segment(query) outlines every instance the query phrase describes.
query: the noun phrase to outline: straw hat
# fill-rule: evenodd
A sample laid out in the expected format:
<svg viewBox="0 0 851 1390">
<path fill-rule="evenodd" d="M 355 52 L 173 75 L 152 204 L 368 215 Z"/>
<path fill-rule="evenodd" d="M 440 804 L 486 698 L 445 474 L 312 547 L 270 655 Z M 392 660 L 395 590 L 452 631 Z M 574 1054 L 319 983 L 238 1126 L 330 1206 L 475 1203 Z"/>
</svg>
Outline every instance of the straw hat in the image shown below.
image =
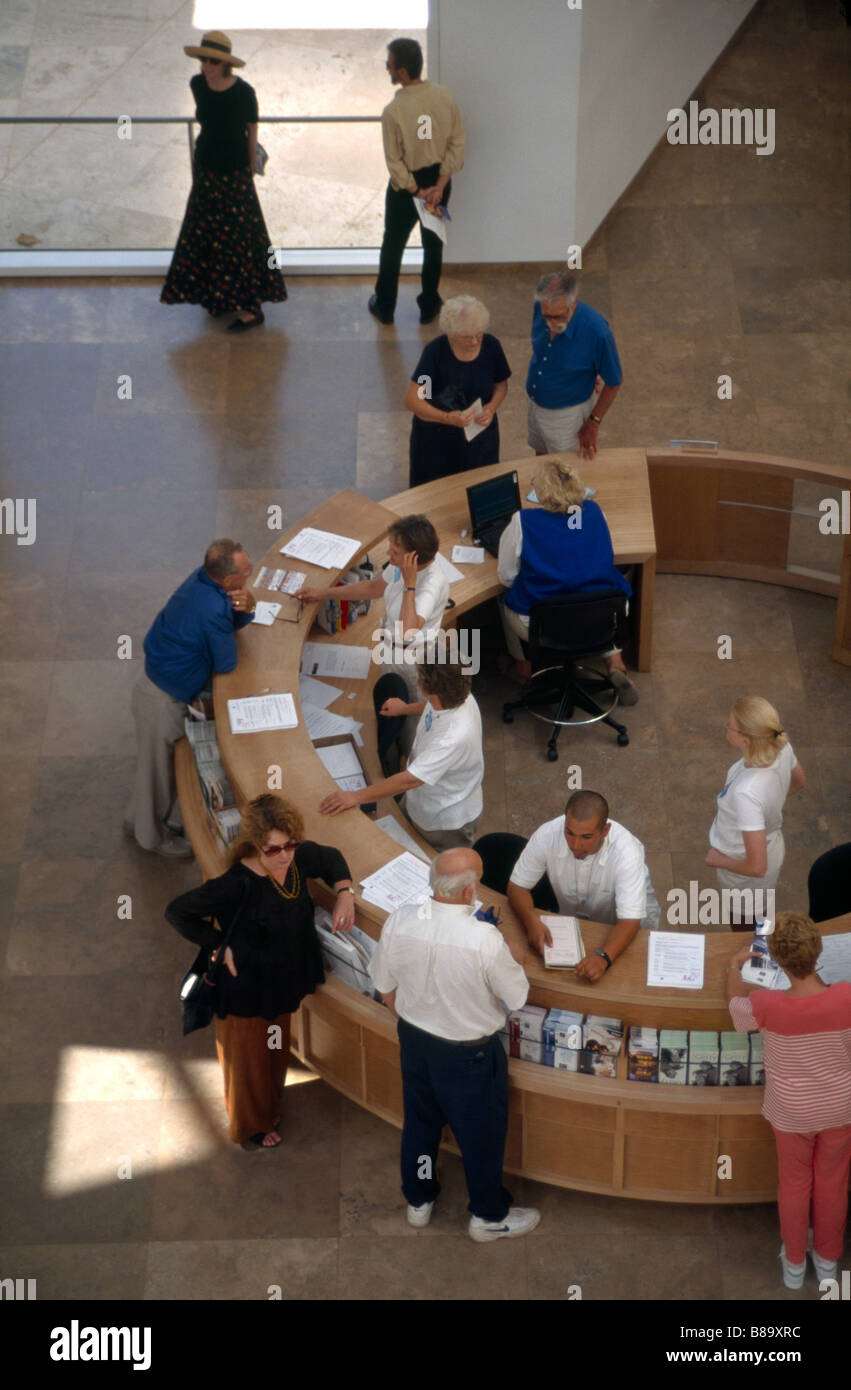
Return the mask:
<svg viewBox="0 0 851 1390">
<path fill-rule="evenodd" d="M 211 31 L 203 35 L 201 46 L 184 46 L 184 53 L 189 57 L 218 59 L 234 67 L 245 67 L 245 61 L 232 55 L 230 38 L 221 31 Z"/>
</svg>

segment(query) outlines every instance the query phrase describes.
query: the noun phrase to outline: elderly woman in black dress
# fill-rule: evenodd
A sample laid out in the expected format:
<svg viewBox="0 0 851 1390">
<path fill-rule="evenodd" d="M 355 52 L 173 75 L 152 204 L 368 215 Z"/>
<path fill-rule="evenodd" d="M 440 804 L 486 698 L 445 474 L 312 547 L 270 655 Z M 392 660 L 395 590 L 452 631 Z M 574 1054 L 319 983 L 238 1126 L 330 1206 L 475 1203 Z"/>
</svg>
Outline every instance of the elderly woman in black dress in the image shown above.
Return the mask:
<svg viewBox="0 0 851 1390">
<path fill-rule="evenodd" d="M 171 266 L 160 298 L 163 303 L 199 303 L 214 316 L 236 312 L 228 331 L 244 332 L 265 322 L 261 303 L 286 301 L 287 293 L 282 273 L 275 265 L 268 233 L 253 182 L 257 139 L 258 106 L 254 89 L 231 71 L 246 64 L 232 54 L 230 38 L 219 31 L 205 34 L 200 46 L 184 46 L 185 54 L 201 59 L 201 72 L 190 80 L 201 130 L 195 148 L 193 183 Z"/>
<path fill-rule="evenodd" d="M 445 302 L 439 316 L 440 335 L 425 346 L 406 392 L 405 405 L 413 414 L 410 447 L 409 487 L 498 462 L 499 454 L 499 429 L 496 413 L 506 395 L 511 371 L 498 339 L 486 332 L 490 314 L 483 303 L 468 295 L 459 295 Z M 482 430 L 468 441 L 465 428 L 474 424 Z"/>
<path fill-rule="evenodd" d="M 232 935 L 218 973 L 215 1028 L 217 1051 L 224 1075 L 225 1101 L 230 1121 L 230 1138 L 245 1148 L 272 1148 L 282 1143 L 278 1131 L 290 1040 L 290 1016 L 324 978 L 320 946 L 314 927 L 314 905 L 306 884 L 308 878 L 322 878 L 337 894 L 332 916 L 334 930 L 350 930 L 354 923 L 354 891 L 348 865 L 339 850 L 305 840 L 302 817 L 294 806 L 272 793 L 251 800 L 243 814 L 240 835 L 230 852 L 229 870 L 171 901 L 164 916 L 184 937 L 202 947 L 218 948 L 233 923 Z"/>
</svg>

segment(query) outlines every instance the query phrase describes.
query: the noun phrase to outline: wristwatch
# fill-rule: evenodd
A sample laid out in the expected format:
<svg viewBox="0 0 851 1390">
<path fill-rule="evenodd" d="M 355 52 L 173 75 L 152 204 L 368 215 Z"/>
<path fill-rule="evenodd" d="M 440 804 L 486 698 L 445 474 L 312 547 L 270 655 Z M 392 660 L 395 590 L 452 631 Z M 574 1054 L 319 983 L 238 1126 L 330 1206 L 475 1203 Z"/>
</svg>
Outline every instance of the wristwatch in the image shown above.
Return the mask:
<svg viewBox="0 0 851 1390">
<path fill-rule="evenodd" d="M 611 967 L 612 963 L 611 959 L 605 950 L 601 948 L 597 948 L 593 953 L 594 955 L 602 957 L 607 962 L 607 967 Z"/>
<path fill-rule="evenodd" d="M 591 421 L 599 425 L 602 423 L 602 419 L 600 417 L 596 417 L 593 413 L 588 417 Z"/>
<path fill-rule="evenodd" d="M 338 894 L 344 892 L 350 893 L 355 897 L 355 891 L 353 886 L 347 885 L 337 890 L 336 890 Z"/>
</svg>

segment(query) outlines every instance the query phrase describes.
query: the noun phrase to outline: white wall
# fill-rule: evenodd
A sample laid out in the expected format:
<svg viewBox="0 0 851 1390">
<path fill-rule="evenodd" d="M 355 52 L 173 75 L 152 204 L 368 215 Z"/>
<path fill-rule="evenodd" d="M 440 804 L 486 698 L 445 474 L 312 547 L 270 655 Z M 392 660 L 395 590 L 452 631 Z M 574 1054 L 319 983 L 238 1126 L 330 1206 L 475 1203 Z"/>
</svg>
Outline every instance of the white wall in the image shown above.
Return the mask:
<svg viewBox="0 0 851 1390">
<path fill-rule="evenodd" d="M 682 106 L 738 27 L 756 0 L 582 0 L 582 10 L 569 9 L 567 0 L 432 0 L 428 36 L 431 76 L 451 89 L 458 100 L 468 133 L 468 160 L 453 189 L 447 262 L 563 261 L 568 244 L 586 242 L 666 130 L 668 108 Z"/>
<path fill-rule="evenodd" d="M 756 0 L 584 0 L 575 205 L 575 241 L 584 245 L 630 182 L 667 128 L 667 110 L 684 105 L 753 6 Z"/>
<path fill-rule="evenodd" d="M 561 0 L 432 0 L 428 37 L 429 73 L 435 76 L 435 53 L 438 61 L 437 80 L 451 89 L 460 107 L 469 140 L 466 166 L 453 185 L 447 262 L 485 262 L 564 259 L 574 218 L 575 157 L 578 113 L 581 12 L 571 12 Z"/>
</svg>

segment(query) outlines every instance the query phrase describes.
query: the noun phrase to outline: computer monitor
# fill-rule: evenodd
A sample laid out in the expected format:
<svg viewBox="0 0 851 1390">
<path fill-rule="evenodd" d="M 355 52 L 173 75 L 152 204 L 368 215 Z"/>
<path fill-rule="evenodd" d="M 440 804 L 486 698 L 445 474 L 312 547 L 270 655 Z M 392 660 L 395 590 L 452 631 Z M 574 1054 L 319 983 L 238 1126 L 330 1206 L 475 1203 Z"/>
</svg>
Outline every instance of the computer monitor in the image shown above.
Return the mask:
<svg viewBox="0 0 851 1390">
<path fill-rule="evenodd" d="M 467 492 L 472 534 L 474 537 L 484 530 L 502 522 L 506 524 L 512 515 L 521 508 L 521 502 L 517 472 L 513 471 L 468 487 Z"/>
</svg>

